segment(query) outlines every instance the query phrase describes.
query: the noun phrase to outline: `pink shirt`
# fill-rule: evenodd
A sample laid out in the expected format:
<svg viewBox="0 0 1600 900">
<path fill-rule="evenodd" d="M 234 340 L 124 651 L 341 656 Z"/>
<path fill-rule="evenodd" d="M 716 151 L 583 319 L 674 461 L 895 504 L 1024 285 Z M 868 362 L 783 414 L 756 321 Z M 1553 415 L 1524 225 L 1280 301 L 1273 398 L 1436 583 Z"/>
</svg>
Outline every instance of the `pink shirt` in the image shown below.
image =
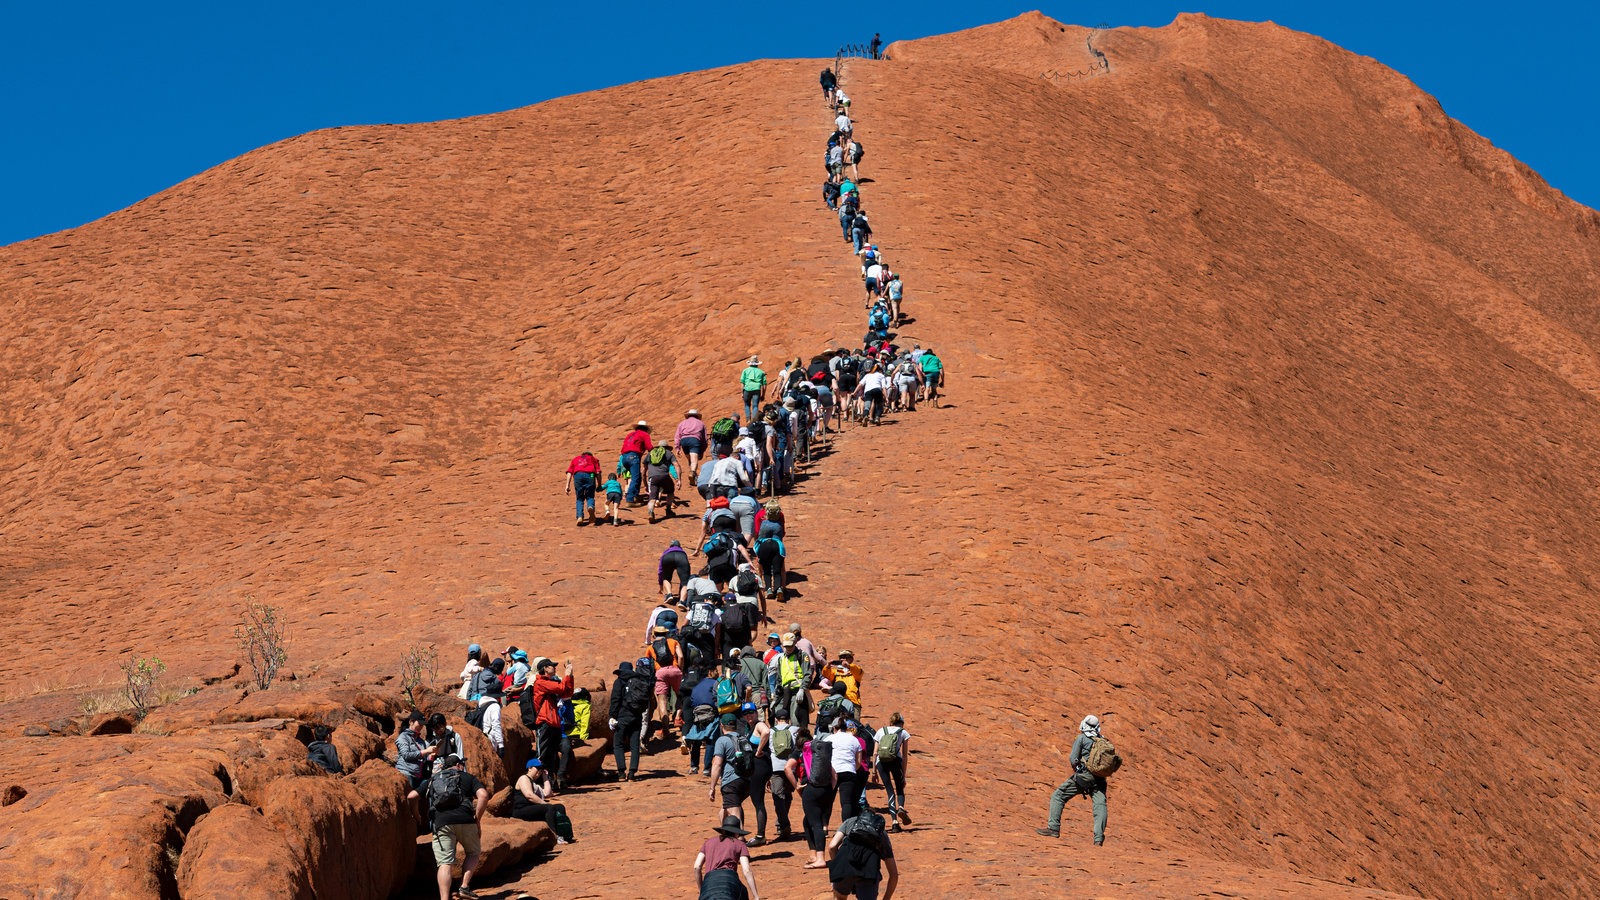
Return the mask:
<svg viewBox="0 0 1600 900">
<path fill-rule="evenodd" d="M 707 438 L 707 427 L 701 419 L 693 417 L 689 417 L 680 422 L 675 432 L 675 442 L 681 442 L 685 438 L 693 438 L 705 443 Z"/>
</svg>

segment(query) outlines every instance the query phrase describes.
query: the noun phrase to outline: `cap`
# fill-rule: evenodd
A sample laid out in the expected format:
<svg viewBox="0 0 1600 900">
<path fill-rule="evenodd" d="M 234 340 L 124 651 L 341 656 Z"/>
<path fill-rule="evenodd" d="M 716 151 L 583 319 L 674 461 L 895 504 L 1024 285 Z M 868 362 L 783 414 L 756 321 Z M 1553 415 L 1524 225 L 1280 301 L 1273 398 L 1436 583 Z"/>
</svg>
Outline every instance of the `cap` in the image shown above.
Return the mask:
<svg viewBox="0 0 1600 900">
<path fill-rule="evenodd" d="M 781 635 L 777 633 L 769 633 L 767 637 L 768 640 L 777 640 L 781 642 Z"/>
<path fill-rule="evenodd" d="M 481 646 L 476 643 L 470 643 L 468 649 L 469 655 L 473 653 L 477 653 L 481 652 Z"/>
<path fill-rule="evenodd" d="M 530 758 L 526 764 L 526 768 L 530 769 L 543 766 L 542 761 L 538 758 Z"/>
<path fill-rule="evenodd" d="M 795 646 L 796 642 L 796 637 L 791 631 L 782 635 L 781 640 L 781 644 L 786 648 Z"/>
<path fill-rule="evenodd" d="M 451 768 L 462 764 L 462 760 L 460 756 L 453 754 L 446 757 L 443 764 L 445 768 Z"/>
<path fill-rule="evenodd" d="M 750 433 L 748 427 L 740 427 L 737 433 L 741 436 L 749 436 Z"/>
<path fill-rule="evenodd" d="M 542 656 L 535 659 L 533 668 L 537 670 L 541 669 L 547 665 L 555 666 L 555 661 L 551 659 Z"/>
<path fill-rule="evenodd" d="M 750 701 L 746 701 L 741 705 L 739 710 L 741 715 L 750 714 L 757 712 L 756 704 Z"/>
<path fill-rule="evenodd" d="M 848 658 L 853 659 L 853 652 L 847 649 L 843 649 L 838 651 L 838 655 L 841 659 Z"/>
<path fill-rule="evenodd" d="M 723 713 L 720 719 L 720 724 L 724 727 L 736 727 L 737 723 L 737 717 L 731 713 Z"/>
</svg>

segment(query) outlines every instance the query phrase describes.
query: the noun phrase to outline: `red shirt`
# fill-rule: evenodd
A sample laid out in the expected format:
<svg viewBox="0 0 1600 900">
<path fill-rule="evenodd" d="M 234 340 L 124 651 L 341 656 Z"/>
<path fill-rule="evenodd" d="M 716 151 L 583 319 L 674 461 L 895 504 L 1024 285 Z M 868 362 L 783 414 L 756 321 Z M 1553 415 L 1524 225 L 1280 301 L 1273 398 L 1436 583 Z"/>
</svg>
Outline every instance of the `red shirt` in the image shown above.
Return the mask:
<svg viewBox="0 0 1600 900">
<path fill-rule="evenodd" d="M 566 473 L 572 474 L 581 473 L 591 473 L 598 474 L 600 470 L 598 459 L 591 454 L 585 453 L 573 458 Z"/>
<path fill-rule="evenodd" d="M 635 429 L 626 436 L 621 449 L 622 453 L 634 452 L 642 454 L 651 450 L 653 446 L 649 433 L 640 429 Z"/>
<path fill-rule="evenodd" d="M 701 849 L 706 858 L 704 871 L 709 872 L 722 868 L 737 870 L 740 858 L 750 856 L 747 842 L 737 838 L 719 834 L 706 840 Z"/>
</svg>

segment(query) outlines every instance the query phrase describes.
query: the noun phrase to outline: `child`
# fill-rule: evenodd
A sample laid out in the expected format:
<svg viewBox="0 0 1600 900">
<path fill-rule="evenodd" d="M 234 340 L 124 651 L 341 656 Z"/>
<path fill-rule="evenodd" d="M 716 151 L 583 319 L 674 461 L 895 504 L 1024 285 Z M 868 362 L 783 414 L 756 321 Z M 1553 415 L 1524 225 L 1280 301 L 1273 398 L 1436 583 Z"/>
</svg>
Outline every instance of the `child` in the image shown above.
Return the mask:
<svg viewBox="0 0 1600 900">
<path fill-rule="evenodd" d="M 611 519 L 613 525 L 619 525 L 620 504 L 623 498 L 623 487 L 614 472 L 602 487 L 606 496 L 607 514 Z"/>
</svg>

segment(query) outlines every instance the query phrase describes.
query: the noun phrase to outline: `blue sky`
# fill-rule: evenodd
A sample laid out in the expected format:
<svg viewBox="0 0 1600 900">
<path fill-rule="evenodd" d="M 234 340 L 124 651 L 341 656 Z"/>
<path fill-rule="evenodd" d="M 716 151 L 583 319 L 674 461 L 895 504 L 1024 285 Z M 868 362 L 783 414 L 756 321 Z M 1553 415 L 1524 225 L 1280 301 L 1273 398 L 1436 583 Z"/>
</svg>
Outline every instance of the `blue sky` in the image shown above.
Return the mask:
<svg viewBox="0 0 1600 900">
<path fill-rule="evenodd" d="M 10 178 L 0 201 L 0 245 L 78 225 L 114 211 L 250 149 L 319 127 L 451 118 L 512 108 L 571 93 L 763 57 L 829 57 L 839 45 L 883 32 L 885 41 L 942 33 L 1011 17 L 1036 6 L 990 0 L 773 4 L 557 3 L 476 0 L 460 3 L 369 2 L 187 3 L 28 3 L 0 0 L 0 82 L 6 86 L 6 133 L 0 143 L 0 162 Z M 1036 8 L 1074 24 L 1163 25 L 1181 11 L 1278 23 L 1315 34 L 1390 65 L 1439 98 L 1447 112 L 1517 156 L 1578 201 L 1600 207 L 1600 173 L 1594 169 L 1600 77 L 1592 63 L 1600 36 L 1600 3 L 1536 2 L 1520 7 L 1472 4 L 1219 2 L 1204 6 L 1132 0 L 1115 4 L 1048 3 Z"/>
</svg>

